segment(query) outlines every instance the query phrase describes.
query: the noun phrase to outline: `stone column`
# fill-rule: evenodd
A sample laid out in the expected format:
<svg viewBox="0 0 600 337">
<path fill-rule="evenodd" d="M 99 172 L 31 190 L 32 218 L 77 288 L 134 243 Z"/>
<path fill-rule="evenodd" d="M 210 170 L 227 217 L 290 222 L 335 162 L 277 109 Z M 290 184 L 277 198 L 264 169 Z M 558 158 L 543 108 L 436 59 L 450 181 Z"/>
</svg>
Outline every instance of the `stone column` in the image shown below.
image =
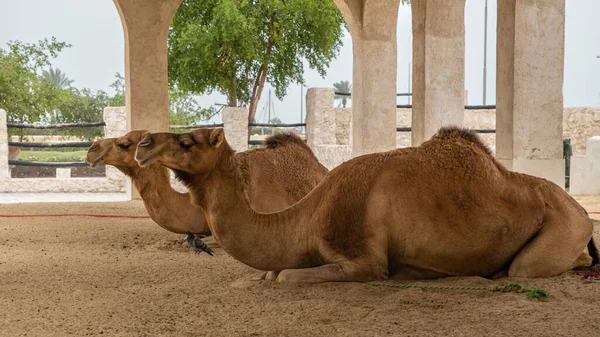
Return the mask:
<svg viewBox="0 0 600 337">
<path fill-rule="evenodd" d="M 396 32 L 399 4 L 399 0 L 374 1 L 364 0 L 334 0 L 348 23 L 352 37 L 353 47 L 352 120 L 352 137 L 350 142 L 352 147 L 352 157 L 369 153 L 391 150 L 396 148 L 396 88 L 397 54 Z"/>
<path fill-rule="evenodd" d="M 0 180 L 9 179 L 10 177 L 10 172 L 8 162 L 8 140 L 9 142 L 7 123 L 7 115 L 6 110 L 0 109 Z"/>
<path fill-rule="evenodd" d="M 337 143 L 336 138 L 336 123 L 334 107 L 334 90 L 327 88 L 308 88 L 306 96 L 306 135 L 307 145 L 313 149 L 321 145 L 334 145 Z"/>
<path fill-rule="evenodd" d="M 224 107 L 222 114 L 222 118 L 224 126 L 225 135 L 227 142 L 235 151 L 239 152 L 248 151 L 248 136 L 249 132 L 248 121 L 248 110 L 244 107 Z"/>
<path fill-rule="evenodd" d="M 600 193 L 600 136 L 595 136 L 588 139 L 586 152 L 586 156 L 574 156 L 571 158 L 570 179 L 570 193 L 575 195 L 582 194 L 596 195 Z"/>
<path fill-rule="evenodd" d="M 564 189 L 564 165 L 562 140 L 563 99 L 564 43 L 565 0 L 528 1 L 498 0 L 497 42 L 497 70 L 496 87 L 497 113 L 496 152 L 498 160 L 510 170 L 542 177 L 554 182 Z"/>
<path fill-rule="evenodd" d="M 334 93 L 332 89 L 326 88 L 311 88 L 307 90 L 306 101 L 306 134 L 307 144 L 312 150 L 320 162 L 330 170 L 347 160 L 351 158 L 351 149 L 349 145 L 338 145 L 336 130 L 336 110 L 340 110 L 334 107 Z"/>
<path fill-rule="evenodd" d="M 413 0 L 411 4 L 413 37 L 412 118 L 412 145 L 417 146 L 427 140 L 443 126 L 448 125 L 462 126 L 464 118 L 464 65 L 465 43 L 464 10 L 465 0 L 448 1 L 444 0 Z"/>
<path fill-rule="evenodd" d="M 127 132 L 126 109 L 125 107 L 107 107 L 103 109 L 103 119 L 105 123 L 104 132 L 104 138 L 114 138 L 123 136 Z"/>
<path fill-rule="evenodd" d="M 125 37 L 125 70 L 126 92 L 127 126 L 128 130 L 144 129 L 155 132 L 164 132 L 168 130 L 167 47 L 167 36 L 171 21 L 182 0 L 114 0 L 122 21 Z"/>
<path fill-rule="evenodd" d="M 115 138 L 123 136 L 127 132 L 126 109 L 125 107 L 107 107 L 103 109 L 103 119 L 105 123 L 104 132 L 104 138 Z M 131 186 L 130 178 L 125 175 L 112 165 L 105 165 L 105 175 L 108 180 L 120 181 L 125 180 L 126 182 L 126 189 L 127 193 L 131 193 L 131 196 L 135 199 L 140 199 L 139 193 Z"/>
</svg>

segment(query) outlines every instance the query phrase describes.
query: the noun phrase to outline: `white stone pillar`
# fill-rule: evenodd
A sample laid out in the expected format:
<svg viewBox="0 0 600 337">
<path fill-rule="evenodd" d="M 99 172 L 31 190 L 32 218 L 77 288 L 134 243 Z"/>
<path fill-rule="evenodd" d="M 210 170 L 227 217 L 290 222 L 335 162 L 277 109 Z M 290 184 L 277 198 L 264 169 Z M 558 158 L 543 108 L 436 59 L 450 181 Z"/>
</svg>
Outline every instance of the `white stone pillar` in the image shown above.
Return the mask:
<svg viewBox="0 0 600 337">
<path fill-rule="evenodd" d="M 168 116 L 168 108 L 167 40 L 170 24 L 182 0 L 114 0 L 121 19 L 124 31 L 125 57 L 126 102 L 128 130 L 136 130 L 143 129 L 155 132 L 167 132 L 169 127 Z"/>
<path fill-rule="evenodd" d="M 248 136 L 249 132 L 248 121 L 248 110 L 244 107 L 225 107 L 222 113 L 222 117 L 226 139 L 228 144 L 237 152 L 248 151 Z"/>
<path fill-rule="evenodd" d="M 8 162 L 8 140 L 9 142 L 7 123 L 7 115 L 6 110 L 0 109 L 0 180 L 10 179 L 10 172 Z"/>
<path fill-rule="evenodd" d="M 575 195 L 580 194 L 589 194 L 593 195 L 600 194 L 600 136 L 596 136 L 588 139 L 586 152 L 586 156 L 574 156 L 571 158 L 570 177 L 570 193 Z"/>
<path fill-rule="evenodd" d="M 103 109 L 103 119 L 105 123 L 104 132 L 104 138 L 117 138 L 122 136 L 127 132 L 126 107 L 107 107 Z M 126 192 L 131 194 L 134 199 L 139 199 L 141 198 L 136 190 L 132 186 L 130 182 L 130 178 L 125 175 L 112 165 L 105 165 L 105 175 L 108 180 L 119 181 L 126 180 Z"/>
<path fill-rule="evenodd" d="M 554 182 L 564 189 L 565 173 L 563 154 L 563 92 L 565 0 L 526 1 L 506 0 L 498 0 L 497 40 L 497 68 L 496 89 L 497 113 L 496 152 L 498 160 L 510 170 L 542 177 Z"/>
<path fill-rule="evenodd" d="M 103 119 L 105 123 L 104 132 L 104 138 L 115 138 L 123 136 L 127 132 L 126 109 L 125 107 L 107 107 L 103 109 Z"/>
<path fill-rule="evenodd" d="M 330 170 L 347 160 L 351 158 L 352 151 L 350 145 L 338 145 L 336 130 L 337 123 L 336 110 L 343 110 L 334 108 L 334 93 L 332 89 L 326 88 L 311 88 L 307 90 L 306 101 L 306 134 L 307 144 L 312 150 L 320 162 Z"/>
<path fill-rule="evenodd" d="M 329 88 L 308 88 L 306 96 L 306 135 L 307 145 L 313 149 L 321 145 L 334 145 L 337 143 L 336 138 L 336 118 L 334 108 L 334 91 Z"/>
<path fill-rule="evenodd" d="M 413 0 L 411 4 L 413 37 L 413 70 L 412 85 L 413 89 L 412 102 L 412 145 L 417 146 L 427 140 L 443 126 L 448 125 L 462 126 L 464 118 L 464 105 L 465 101 L 464 76 L 465 37 L 464 14 L 465 0 Z"/>
<path fill-rule="evenodd" d="M 396 91 L 397 51 L 396 32 L 398 16 L 399 0 L 374 1 L 360 0 L 334 0 L 348 23 L 352 37 L 353 49 L 352 118 L 352 138 L 350 142 L 353 157 L 364 154 L 391 150 L 396 148 Z"/>
</svg>

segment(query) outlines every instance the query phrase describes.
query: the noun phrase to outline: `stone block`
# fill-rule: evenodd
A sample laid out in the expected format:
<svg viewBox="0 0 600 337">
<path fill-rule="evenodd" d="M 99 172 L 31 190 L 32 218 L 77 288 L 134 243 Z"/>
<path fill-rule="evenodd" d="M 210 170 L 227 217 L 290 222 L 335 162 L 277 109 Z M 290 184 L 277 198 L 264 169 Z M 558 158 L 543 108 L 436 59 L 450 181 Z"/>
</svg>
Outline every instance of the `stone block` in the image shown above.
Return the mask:
<svg viewBox="0 0 600 337">
<path fill-rule="evenodd" d="M 69 168 L 56 168 L 56 179 L 71 179 L 71 169 Z"/>
<path fill-rule="evenodd" d="M 248 123 L 248 110 L 244 107 L 227 107 L 223 109 L 222 118 L 224 126 L 225 136 L 228 143 L 235 151 L 239 152 L 248 151 L 248 136 L 249 132 Z"/>
</svg>

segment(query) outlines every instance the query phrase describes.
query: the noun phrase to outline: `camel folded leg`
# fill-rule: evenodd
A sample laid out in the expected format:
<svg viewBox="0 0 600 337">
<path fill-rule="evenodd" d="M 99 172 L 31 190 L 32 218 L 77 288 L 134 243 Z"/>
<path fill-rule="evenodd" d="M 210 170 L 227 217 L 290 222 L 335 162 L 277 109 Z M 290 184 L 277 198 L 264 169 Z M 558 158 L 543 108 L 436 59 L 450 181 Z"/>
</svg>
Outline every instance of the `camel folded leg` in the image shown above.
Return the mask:
<svg viewBox="0 0 600 337">
<path fill-rule="evenodd" d="M 381 264 L 363 263 L 359 263 L 351 261 L 341 261 L 343 262 L 333 263 L 311 268 L 299 269 L 288 269 L 280 272 L 276 280 L 277 282 L 294 283 L 311 283 L 334 282 L 364 282 L 378 280 L 383 280 L 387 278 L 387 267 L 381 266 Z"/>
<path fill-rule="evenodd" d="M 548 277 L 561 274 L 585 263 L 591 263 L 589 256 L 584 251 L 591 237 L 592 229 L 590 225 L 586 224 L 583 220 L 579 223 L 575 219 L 571 219 L 571 223 L 561 223 L 551 218 L 547 218 L 544 226 L 540 232 L 518 253 L 511 264 L 508 272 L 508 276 L 513 277 L 527 277 L 531 278 L 540 277 Z"/>
</svg>

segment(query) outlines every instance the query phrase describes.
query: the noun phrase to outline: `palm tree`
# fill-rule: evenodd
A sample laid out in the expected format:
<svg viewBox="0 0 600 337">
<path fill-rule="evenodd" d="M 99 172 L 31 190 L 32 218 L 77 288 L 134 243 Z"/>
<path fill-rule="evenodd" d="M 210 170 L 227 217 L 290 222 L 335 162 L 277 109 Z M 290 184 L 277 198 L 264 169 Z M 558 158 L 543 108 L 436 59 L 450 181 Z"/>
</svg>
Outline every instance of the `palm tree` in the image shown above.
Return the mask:
<svg viewBox="0 0 600 337">
<path fill-rule="evenodd" d="M 45 79 L 53 83 L 56 87 L 60 89 L 64 89 L 70 86 L 73 82 L 74 81 L 70 79 L 59 69 L 54 69 L 50 66 L 49 70 L 44 70 L 42 74 Z"/>
<path fill-rule="evenodd" d="M 335 92 L 345 94 L 350 94 L 352 89 L 352 86 L 349 81 L 341 81 L 333 84 L 335 91 Z M 334 95 L 334 99 L 342 100 L 339 106 L 342 105 L 345 109 L 347 102 L 347 98 L 351 96 L 347 95 L 341 95 L 338 94 Z"/>
</svg>

